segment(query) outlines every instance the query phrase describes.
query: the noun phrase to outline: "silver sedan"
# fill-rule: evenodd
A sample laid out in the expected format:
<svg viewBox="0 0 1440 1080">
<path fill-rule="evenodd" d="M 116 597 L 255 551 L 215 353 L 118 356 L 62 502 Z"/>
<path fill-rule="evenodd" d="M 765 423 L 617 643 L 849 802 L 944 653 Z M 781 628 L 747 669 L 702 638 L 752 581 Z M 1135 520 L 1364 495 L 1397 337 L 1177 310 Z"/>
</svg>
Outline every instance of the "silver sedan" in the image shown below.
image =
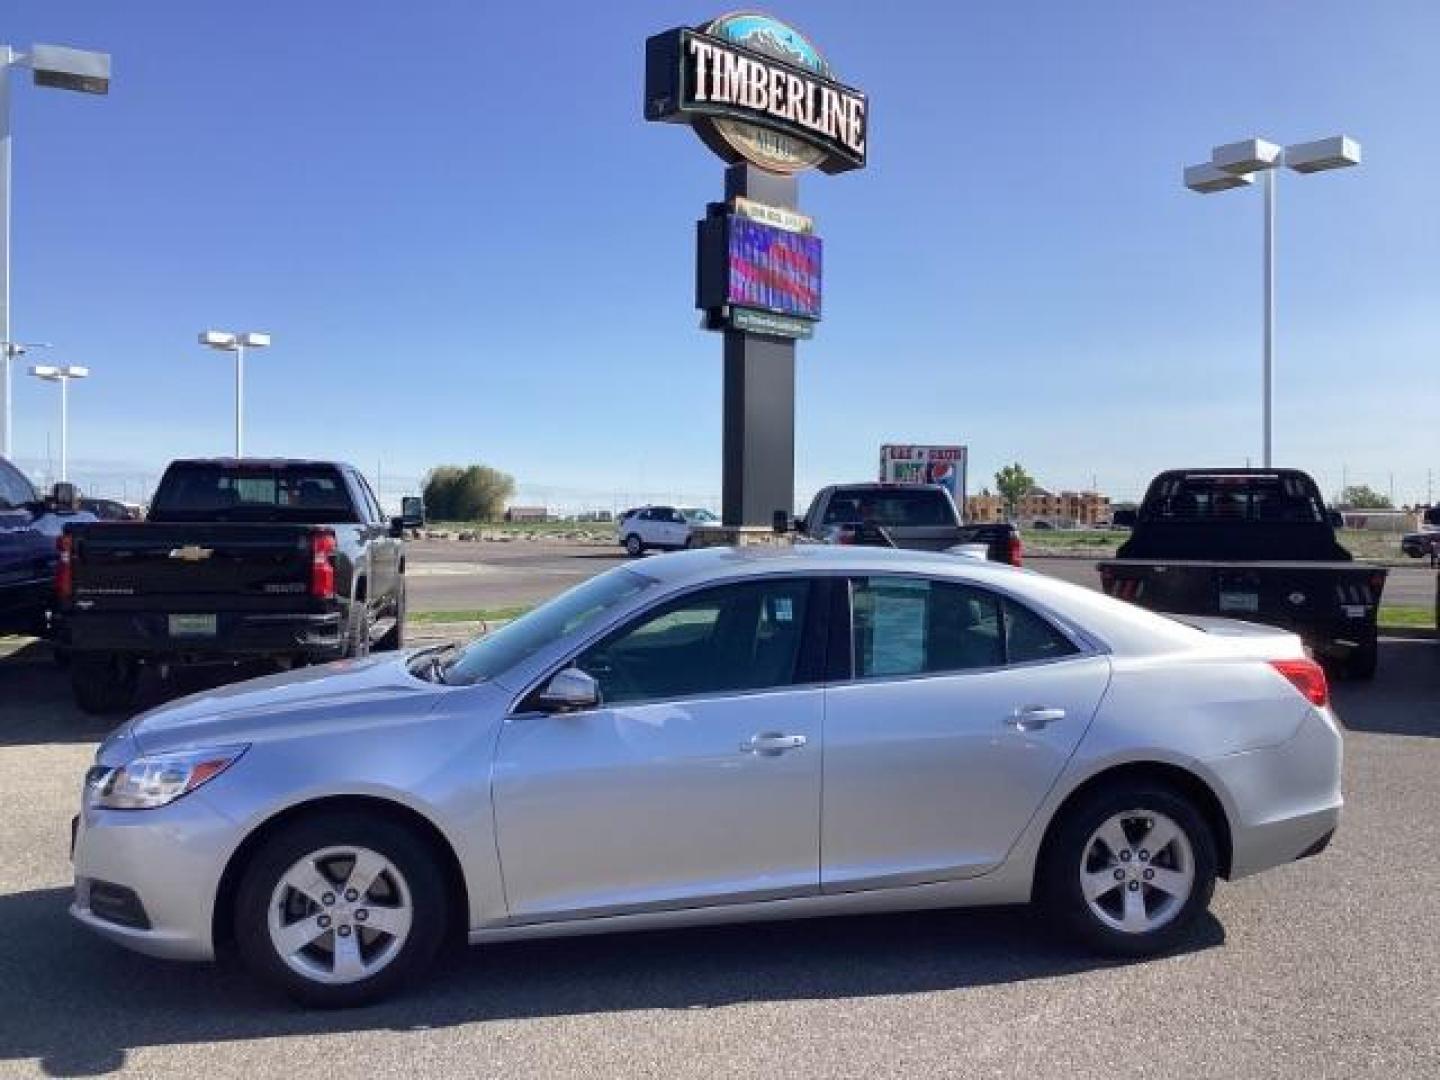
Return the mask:
<svg viewBox="0 0 1440 1080">
<path fill-rule="evenodd" d="M 75 917 L 105 937 L 153 955 L 202 961 L 233 950 L 255 973 L 309 1004 L 344 1005 L 376 999 L 425 969 L 442 945 L 733 921 L 1039 901 L 1049 925 L 1097 950 L 1141 956 L 1174 948 L 1209 902 L 1217 876 L 1232 880 L 1320 852 L 1338 825 L 1342 742 L 1323 674 L 1292 634 L 1223 620 L 1182 623 L 1044 576 L 941 554 L 814 546 L 786 550 L 714 549 L 667 556 L 604 573 L 471 644 L 332 664 L 196 695 L 135 718 L 106 739 L 86 780 L 74 839 Z"/>
</svg>

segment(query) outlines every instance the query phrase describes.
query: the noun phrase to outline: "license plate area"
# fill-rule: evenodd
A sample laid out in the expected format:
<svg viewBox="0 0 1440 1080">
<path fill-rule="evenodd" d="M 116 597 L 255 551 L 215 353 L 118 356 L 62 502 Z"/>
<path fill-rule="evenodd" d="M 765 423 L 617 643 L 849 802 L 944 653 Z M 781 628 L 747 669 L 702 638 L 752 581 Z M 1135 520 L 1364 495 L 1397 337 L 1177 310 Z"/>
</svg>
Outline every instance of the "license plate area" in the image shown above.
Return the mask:
<svg viewBox="0 0 1440 1080">
<path fill-rule="evenodd" d="M 168 630 L 171 637 L 193 638 L 214 637 L 217 632 L 217 616 L 213 614 L 170 614 L 168 618 Z"/>
<path fill-rule="evenodd" d="M 1257 613 L 1259 609 L 1259 597 L 1257 592 L 1249 591 L 1222 590 L 1219 594 L 1219 608 L 1220 612 Z"/>
</svg>

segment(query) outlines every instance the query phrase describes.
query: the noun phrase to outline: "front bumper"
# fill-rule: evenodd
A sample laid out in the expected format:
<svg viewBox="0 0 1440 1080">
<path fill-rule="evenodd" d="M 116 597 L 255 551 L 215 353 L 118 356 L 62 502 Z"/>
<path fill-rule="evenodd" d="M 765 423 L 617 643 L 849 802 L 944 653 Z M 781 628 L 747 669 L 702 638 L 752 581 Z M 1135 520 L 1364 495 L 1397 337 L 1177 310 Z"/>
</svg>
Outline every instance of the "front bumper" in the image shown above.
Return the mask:
<svg viewBox="0 0 1440 1080">
<path fill-rule="evenodd" d="M 1337 828 L 1343 803 L 1341 788 L 1342 739 L 1337 721 L 1328 709 L 1312 709 L 1293 737 L 1280 744 L 1221 757 L 1205 762 L 1229 796 L 1232 849 L 1230 881 L 1318 853 Z"/>
<path fill-rule="evenodd" d="M 204 802 L 199 791 L 159 809 L 128 811 L 84 808 L 75 826 L 73 845 L 75 895 L 69 911 L 78 921 L 108 939 L 139 952 L 167 959 L 203 961 L 214 958 L 213 919 L 217 886 L 225 866 L 240 837 L 236 825 Z M 138 923 L 112 904 L 94 903 L 97 884 L 111 896 L 130 890 L 145 918 Z"/>
<path fill-rule="evenodd" d="M 237 659 L 298 655 L 312 661 L 338 659 L 345 653 L 344 618 L 339 611 L 312 613 L 282 613 L 233 611 L 216 613 L 216 633 L 212 636 L 171 636 L 168 612 L 88 612 L 71 609 L 64 614 L 60 629 L 62 640 L 75 652 L 89 651 L 158 658 L 188 663 L 220 662 Z"/>
</svg>

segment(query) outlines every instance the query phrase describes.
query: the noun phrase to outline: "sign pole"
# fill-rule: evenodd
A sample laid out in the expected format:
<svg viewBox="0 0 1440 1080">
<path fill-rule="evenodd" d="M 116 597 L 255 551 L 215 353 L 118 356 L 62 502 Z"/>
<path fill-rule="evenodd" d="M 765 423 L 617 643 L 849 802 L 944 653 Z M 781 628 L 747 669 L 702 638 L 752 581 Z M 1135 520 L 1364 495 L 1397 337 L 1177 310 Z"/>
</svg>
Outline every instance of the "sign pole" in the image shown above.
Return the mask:
<svg viewBox="0 0 1440 1080">
<path fill-rule="evenodd" d="M 722 524 L 727 527 L 770 527 L 776 510 L 793 513 L 794 501 L 795 340 L 726 327 L 724 331 Z M 798 184 L 795 178 L 769 173 L 749 164 L 733 164 L 725 170 L 725 201 L 741 197 L 784 209 L 797 209 Z"/>
</svg>

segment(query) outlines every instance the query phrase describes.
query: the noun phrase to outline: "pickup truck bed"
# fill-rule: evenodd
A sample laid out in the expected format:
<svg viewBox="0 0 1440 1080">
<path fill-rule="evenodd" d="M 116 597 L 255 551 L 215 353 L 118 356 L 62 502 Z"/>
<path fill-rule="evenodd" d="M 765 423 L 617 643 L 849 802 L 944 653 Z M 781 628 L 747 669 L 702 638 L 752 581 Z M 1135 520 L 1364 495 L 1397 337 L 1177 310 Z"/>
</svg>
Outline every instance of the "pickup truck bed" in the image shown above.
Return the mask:
<svg viewBox="0 0 1440 1080">
<path fill-rule="evenodd" d="M 1293 470 L 1176 470 L 1162 474 L 1153 481 L 1137 515 L 1132 536 L 1114 558 L 1097 564 L 1105 593 L 1157 611 L 1187 615 L 1215 615 L 1281 627 L 1298 633 L 1315 654 L 1339 663 L 1354 677 L 1373 676 L 1377 657 L 1377 616 L 1387 570 L 1355 561 L 1337 542 L 1318 489 L 1307 475 Z"/>
</svg>

